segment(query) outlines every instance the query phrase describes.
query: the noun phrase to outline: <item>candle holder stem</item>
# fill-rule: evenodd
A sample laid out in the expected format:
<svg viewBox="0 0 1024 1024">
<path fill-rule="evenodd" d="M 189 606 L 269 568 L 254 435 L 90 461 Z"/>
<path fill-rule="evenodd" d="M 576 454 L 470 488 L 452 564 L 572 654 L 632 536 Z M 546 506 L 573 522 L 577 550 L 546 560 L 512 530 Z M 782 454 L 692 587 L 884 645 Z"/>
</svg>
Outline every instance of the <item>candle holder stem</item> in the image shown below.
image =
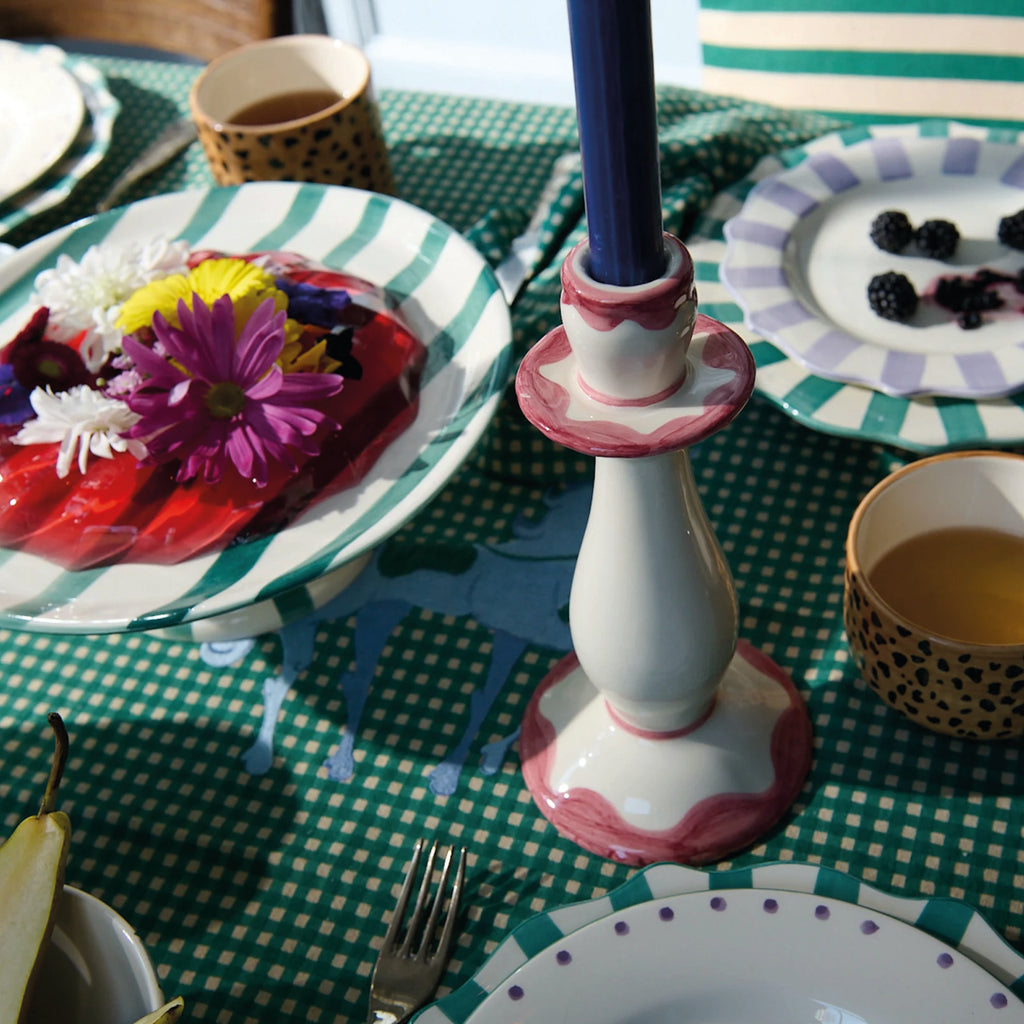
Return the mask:
<svg viewBox="0 0 1024 1024">
<path fill-rule="evenodd" d="M 570 601 L 570 627 L 579 664 L 625 725 L 654 732 L 673 732 L 693 724 L 709 712 L 719 682 L 733 657 L 737 638 L 737 604 L 730 572 L 701 505 L 688 454 L 684 451 L 635 459 L 596 459 L 592 508 L 576 567 Z"/>
<path fill-rule="evenodd" d="M 744 341 L 721 324 L 697 314 L 692 263 L 681 241 L 665 234 L 666 270 L 662 277 L 640 286 L 607 285 L 589 276 L 586 241 L 571 252 L 562 267 L 562 326 L 543 338 L 524 359 L 516 380 L 523 413 L 552 439 L 595 457 L 594 497 L 573 580 L 569 614 L 574 650 L 545 677 L 526 710 L 520 744 L 525 781 L 540 808 L 560 832 L 592 852 L 637 865 L 665 859 L 704 864 L 746 846 L 775 824 L 796 797 L 811 761 L 811 733 L 805 709 L 792 681 L 766 657 L 738 637 L 737 601 L 732 578 L 700 499 L 687 450 L 726 425 L 739 412 L 753 388 L 754 365 Z"/>
</svg>

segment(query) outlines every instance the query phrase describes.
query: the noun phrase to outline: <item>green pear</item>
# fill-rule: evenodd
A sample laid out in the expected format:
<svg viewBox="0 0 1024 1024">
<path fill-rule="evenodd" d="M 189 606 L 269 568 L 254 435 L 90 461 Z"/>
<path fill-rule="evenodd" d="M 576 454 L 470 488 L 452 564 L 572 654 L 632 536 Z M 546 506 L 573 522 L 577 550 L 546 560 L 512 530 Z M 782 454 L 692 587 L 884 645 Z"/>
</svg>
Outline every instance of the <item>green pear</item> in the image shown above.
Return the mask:
<svg viewBox="0 0 1024 1024">
<path fill-rule="evenodd" d="M 68 735 L 61 717 L 53 712 L 47 718 L 55 735 L 55 750 L 50 773 L 38 814 L 22 821 L 0 848 L 0 1024 L 18 1024 L 27 1012 L 32 988 L 51 936 L 57 903 L 62 891 L 70 838 L 70 822 L 66 814 L 56 809 L 57 792 L 68 756 Z"/>
<path fill-rule="evenodd" d="M 174 1024 L 180 1017 L 183 1011 L 184 1003 L 183 998 L 179 996 L 171 1000 L 156 1010 L 141 1017 L 135 1024 Z"/>
</svg>

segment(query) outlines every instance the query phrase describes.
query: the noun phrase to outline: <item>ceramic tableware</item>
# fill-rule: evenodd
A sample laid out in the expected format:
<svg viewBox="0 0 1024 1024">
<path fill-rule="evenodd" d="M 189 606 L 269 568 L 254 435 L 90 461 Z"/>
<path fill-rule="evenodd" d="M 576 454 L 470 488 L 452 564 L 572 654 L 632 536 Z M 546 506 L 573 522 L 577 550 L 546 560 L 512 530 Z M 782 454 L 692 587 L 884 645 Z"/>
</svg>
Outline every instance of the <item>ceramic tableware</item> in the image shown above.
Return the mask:
<svg viewBox="0 0 1024 1024">
<path fill-rule="evenodd" d="M 738 638 L 738 613 L 732 578 L 700 500 L 687 449 L 725 427 L 740 412 L 754 385 L 754 365 L 743 339 L 698 313 L 691 258 L 678 238 L 665 234 L 665 273 L 653 282 L 627 287 L 598 283 L 588 272 L 588 242 L 579 242 L 561 265 L 563 325 L 551 331 L 526 354 L 517 372 L 517 394 L 523 414 L 548 437 L 595 458 L 593 500 L 573 578 L 568 615 L 574 649 L 545 676 L 524 713 L 520 746 L 524 779 L 539 808 L 561 833 L 592 852 L 636 865 L 664 859 L 705 864 L 747 845 L 778 821 L 800 788 L 811 758 L 810 724 L 795 685 L 773 662 Z"/>
<path fill-rule="evenodd" d="M 109 153 L 115 121 L 120 111 L 120 103 L 111 92 L 105 77 L 96 64 L 67 53 L 54 46 L 48 45 L 40 49 L 59 63 L 74 79 L 81 94 L 86 111 L 77 134 L 69 146 L 54 164 L 0 207 L 0 238 L 34 216 L 60 206 Z M 23 49 L 19 44 L 9 43 L 3 45 Z"/>
<path fill-rule="evenodd" d="M 59 160 L 77 135 L 85 112 L 83 97 L 75 78 L 60 62 L 58 53 L 46 48 L 37 50 L 0 42 L 0 202 L 4 201 L 37 178 Z"/>
<path fill-rule="evenodd" d="M 890 706 L 923 727 L 939 733 L 974 739 L 1004 739 L 1024 734 L 1024 604 L 1019 604 L 1024 582 L 1012 556 L 1024 548 L 1024 457 L 1009 453 L 978 451 L 943 454 L 914 462 L 890 474 L 865 496 L 851 519 L 846 545 L 844 619 L 849 645 L 867 683 Z"/>
<path fill-rule="evenodd" d="M 128 922 L 110 907 L 92 895 L 67 885 L 59 904 L 50 948 L 43 963 L 25 1024 L 96 1024 L 100 1022 L 132 1022 L 161 1006 L 163 998 L 153 966 L 141 940 Z"/>
<path fill-rule="evenodd" d="M 828 1024 L 897 1019 L 911 1024 L 950 1019 L 1003 1021 L 1024 1019 L 1020 996 L 1024 961 L 977 913 L 958 901 L 899 898 L 827 868 L 787 862 L 708 874 L 672 864 L 652 865 L 606 897 L 556 908 L 523 922 L 497 948 L 470 981 L 417 1016 L 417 1024 L 495 1024 L 499 1022 L 586 1021 L 590 1024 L 700 1020 L 818 1021 Z"/>
<path fill-rule="evenodd" d="M 63 228 L 27 246 L 0 267 L 0 334 L 9 338 L 30 307 L 35 276 L 65 254 L 74 259 L 105 239 L 146 241 L 161 236 L 234 253 L 283 248 L 343 269 L 380 287 L 429 351 L 416 420 L 388 446 L 357 488 L 348 488 L 314 505 L 284 530 L 250 543 L 169 566 L 122 563 L 103 569 L 64 571 L 59 565 L 23 552 L 3 551 L 4 571 L 0 585 L 0 620 L 20 629 L 84 633 L 181 627 L 202 621 L 218 624 L 202 640 L 225 639 L 217 629 L 222 622 L 232 638 L 251 636 L 245 611 L 262 603 L 260 628 L 280 628 L 288 615 L 318 607 L 333 594 L 320 588 L 320 580 L 346 568 L 396 531 L 439 490 L 461 464 L 492 417 L 510 373 L 511 324 L 508 307 L 486 262 L 463 238 L 425 212 L 395 199 L 343 187 L 281 182 L 248 184 L 154 197 Z"/>
<path fill-rule="evenodd" d="M 821 378 L 745 325 L 741 307 L 718 277 L 726 251 L 722 225 L 740 212 L 753 185 L 807 159 L 814 154 L 838 154 L 867 137 L 911 138 L 926 134 L 987 139 L 988 130 L 950 122 L 926 122 L 918 124 L 863 127 L 829 134 L 794 149 L 764 158 L 745 179 L 719 194 L 698 221 L 686 244 L 694 260 L 702 311 L 745 336 L 757 363 L 756 392 L 806 427 L 828 434 L 874 441 L 925 454 L 956 448 L 1015 445 L 1024 442 L 1024 410 L 1017 394 L 1001 398 L 897 397 L 869 387 Z M 1000 135 L 1000 140 L 1021 144 L 1020 135 L 1009 131 Z"/>
<path fill-rule="evenodd" d="M 248 43 L 216 59 L 201 72 L 190 93 L 190 108 L 214 177 L 219 184 L 238 184 L 246 181 L 287 180 L 331 183 L 389 193 L 394 191 L 390 165 L 371 84 L 369 63 L 358 48 L 326 35 L 292 35 Z"/>
<path fill-rule="evenodd" d="M 841 152 L 815 152 L 795 166 L 763 179 L 751 190 L 740 213 L 726 223 L 727 252 L 721 268 L 722 279 L 744 311 L 749 326 L 820 377 L 864 385 L 897 396 L 934 395 L 979 398 L 1007 395 L 1024 385 L 1024 324 L 1018 292 L 1011 287 L 1003 309 L 984 312 L 980 328 L 963 329 L 955 314 L 928 300 L 943 277 L 968 277 L 983 267 L 1007 275 L 1012 283 L 1024 262 L 1024 254 L 996 240 L 1000 220 L 1024 207 L 1024 146 L 961 134 L 897 136 L 879 133 L 846 146 Z M 882 250 L 869 235 L 874 218 L 887 209 L 906 213 L 913 227 L 938 218 L 953 222 L 961 236 L 954 252 L 946 259 L 927 258 L 912 241 L 897 253 Z M 892 270 L 905 276 L 921 298 L 911 319 L 899 322 L 881 317 L 869 305 L 866 288 L 873 277 Z"/>
</svg>

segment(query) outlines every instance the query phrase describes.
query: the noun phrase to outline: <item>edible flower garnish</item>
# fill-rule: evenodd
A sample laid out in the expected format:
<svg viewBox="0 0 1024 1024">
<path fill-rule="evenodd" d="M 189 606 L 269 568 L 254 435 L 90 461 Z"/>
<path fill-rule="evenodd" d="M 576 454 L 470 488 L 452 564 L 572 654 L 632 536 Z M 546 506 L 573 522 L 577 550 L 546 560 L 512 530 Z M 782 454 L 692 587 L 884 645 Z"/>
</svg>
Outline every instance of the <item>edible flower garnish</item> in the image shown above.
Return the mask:
<svg viewBox="0 0 1024 1024">
<path fill-rule="evenodd" d="M 236 313 L 231 296 L 225 293 L 210 306 L 194 293 L 191 307 L 181 298 L 176 309 L 177 328 L 159 311 L 152 318 L 152 328 L 168 359 L 131 337 L 124 338 L 123 347 L 144 377 L 143 385 L 126 398 L 129 406 L 140 417 L 128 436 L 146 441 L 148 463 L 182 460 L 176 478 L 180 482 L 201 476 L 206 483 L 219 482 L 228 463 L 260 487 L 267 485 L 271 460 L 294 470 L 293 448 L 311 456 L 319 450 L 311 435 L 330 418 L 310 404 L 339 392 L 343 378 L 333 374 L 311 373 L 285 374 L 276 362 L 285 344 L 285 311 L 276 310 L 273 297 L 264 298 L 235 338 Z"/>
<path fill-rule="evenodd" d="M 346 292 L 321 288 L 308 282 L 292 281 L 280 279 L 277 286 L 288 296 L 289 310 L 292 316 L 301 321 L 326 327 L 330 327 L 338 323 L 338 314 L 351 305 L 351 298 Z"/>
<path fill-rule="evenodd" d="M 192 298 L 195 294 L 208 306 L 225 295 L 231 298 L 236 317 L 235 330 L 237 334 L 253 311 L 267 298 L 272 298 L 276 310 L 288 309 L 288 296 L 278 288 L 273 277 L 255 264 L 238 258 L 205 259 L 186 273 L 166 276 L 139 289 L 123 304 L 117 323 L 123 333 L 128 334 L 151 324 L 157 312 L 172 326 L 179 326 L 178 308 L 182 301 L 188 309 L 192 304 Z M 291 333 L 298 335 L 298 324 Z"/>
<path fill-rule="evenodd" d="M 0 352 L 0 426 L 21 428 L 11 439 L 20 445 L 57 444 L 56 472 L 64 478 L 75 465 L 85 474 L 89 458 L 129 453 L 143 464 L 170 464 L 177 481 L 218 482 L 230 467 L 259 487 L 267 486 L 274 463 L 294 472 L 298 455 L 316 455 L 324 432 L 338 425 L 319 405 L 342 389 L 343 376 L 360 376 L 361 368 L 352 353 L 351 319 L 364 313 L 344 290 L 306 286 L 294 288 L 287 278 L 276 279 L 264 257 L 236 258 L 213 252 L 190 253 L 187 243 L 156 240 L 144 245 L 104 243 L 89 249 L 78 263 L 64 255 L 36 278 L 34 298 L 40 302 L 20 332 Z"/>
<path fill-rule="evenodd" d="M 109 353 L 119 347 L 123 332 L 117 325 L 122 302 L 151 280 L 187 271 L 188 244 L 183 241 L 170 242 L 165 239 L 156 239 L 146 243 L 131 242 L 124 245 L 102 245 L 90 247 L 78 263 L 65 254 L 59 255 L 54 268 L 42 271 L 35 280 L 36 302 L 49 308 L 54 340 L 67 341 L 85 332 L 78 349 L 86 365 L 94 372 L 102 365 Z"/>
<path fill-rule="evenodd" d="M 145 453 L 144 444 L 124 436 L 139 418 L 123 402 L 109 398 L 84 384 L 55 394 L 51 389 L 35 388 L 29 398 L 37 417 L 27 421 L 13 440 L 16 444 L 60 443 L 56 469 L 59 478 L 67 477 L 73 462 L 77 461 L 79 472 L 86 473 L 89 454 L 110 459 L 117 452 L 130 452 L 140 459 Z"/>
<path fill-rule="evenodd" d="M 278 365 L 287 373 L 307 373 L 312 372 L 333 373 L 341 366 L 340 362 L 329 355 L 326 339 L 322 339 L 307 348 L 299 341 L 286 342 L 277 360 Z"/>
<path fill-rule="evenodd" d="M 29 399 L 31 391 L 20 383 L 15 376 L 13 367 L 9 364 L 0 364 L 0 424 L 7 425 L 16 425 L 25 421 L 29 416 L 33 415 L 33 410 Z"/>
<path fill-rule="evenodd" d="M 75 386 L 92 384 L 93 376 L 87 368 L 79 352 L 69 345 L 45 338 L 45 333 L 49 320 L 49 309 L 42 307 L 34 313 L 26 326 L 3 352 L 3 361 L 10 366 L 14 377 L 22 386 L 30 390 L 39 387 L 47 387 L 54 391 L 63 391 Z"/>
</svg>

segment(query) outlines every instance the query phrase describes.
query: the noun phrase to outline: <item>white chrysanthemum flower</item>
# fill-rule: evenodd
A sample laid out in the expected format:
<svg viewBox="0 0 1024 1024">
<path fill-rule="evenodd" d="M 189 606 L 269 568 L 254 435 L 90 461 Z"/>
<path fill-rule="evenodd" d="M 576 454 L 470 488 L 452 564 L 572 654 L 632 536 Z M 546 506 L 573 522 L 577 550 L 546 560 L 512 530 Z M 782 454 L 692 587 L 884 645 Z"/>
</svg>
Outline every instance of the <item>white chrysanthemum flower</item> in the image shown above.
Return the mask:
<svg viewBox="0 0 1024 1024">
<path fill-rule="evenodd" d="M 56 394 L 49 389 L 35 388 L 30 396 L 30 402 L 38 417 L 26 422 L 12 440 L 22 445 L 60 442 L 56 471 L 60 478 L 66 478 L 76 458 L 80 473 L 85 474 L 89 455 L 111 459 L 115 453 L 128 452 L 141 459 L 147 454 L 144 442 L 121 436 L 138 421 L 139 415 L 130 410 L 124 402 L 107 397 L 85 385 L 80 385 Z"/>
<path fill-rule="evenodd" d="M 79 351 L 88 368 L 96 372 L 110 353 L 120 347 L 122 332 L 115 326 L 122 303 L 139 288 L 153 280 L 174 274 L 187 274 L 188 242 L 159 238 L 145 242 L 133 241 L 122 244 L 106 242 L 90 247 L 78 263 L 63 253 L 58 258 L 55 267 L 41 272 L 35 279 L 35 301 L 50 309 L 49 331 L 54 340 L 69 340 L 85 330 L 86 334 Z"/>
</svg>

